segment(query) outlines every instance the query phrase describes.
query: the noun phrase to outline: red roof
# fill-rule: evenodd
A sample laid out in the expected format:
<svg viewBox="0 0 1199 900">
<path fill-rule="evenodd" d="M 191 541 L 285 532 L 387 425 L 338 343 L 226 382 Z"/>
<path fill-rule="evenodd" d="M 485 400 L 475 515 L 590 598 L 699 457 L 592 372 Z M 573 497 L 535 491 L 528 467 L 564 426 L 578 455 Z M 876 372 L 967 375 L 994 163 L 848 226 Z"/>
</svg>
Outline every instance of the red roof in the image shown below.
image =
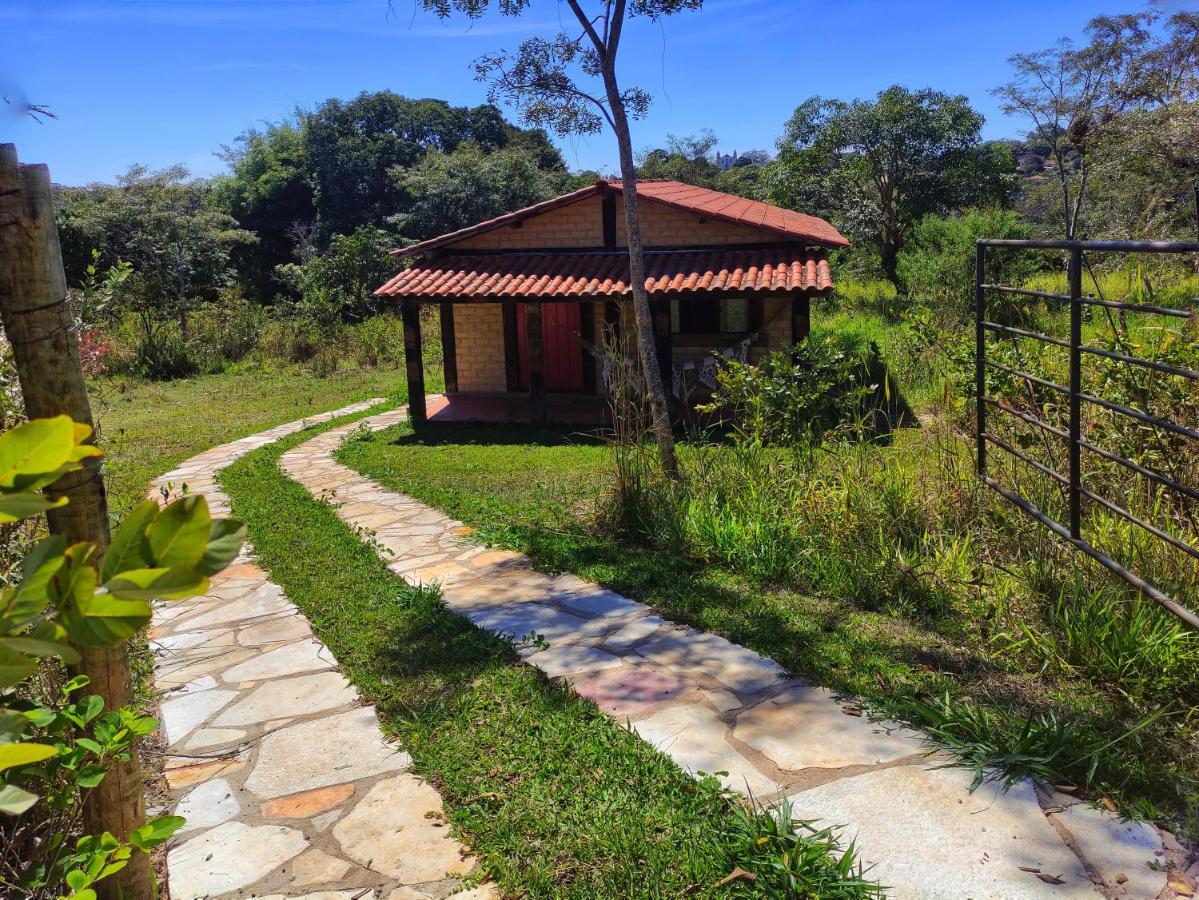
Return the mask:
<svg viewBox="0 0 1199 900">
<path fill-rule="evenodd" d="M 829 223 L 821 218 L 721 192 L 674 181 L 644 180 L 637 183 L 637 196 L 682 210 L 751 227 L 762 229 L 791 238 L 836 247 L 848 246 L 849 242 Z M 620 191 L 621 181 L 608 181 L 609 186 Z"/>
<path fill-rule="evenodd" d="M 630 293 L 628 256 L 625 251 L 600 252 L 513 253 L 448 255 L 426 259 L 399 273 L 374 294 L 379 297 L 472 300 L 533 297 L 543 299 L 626 295 Z M 823 251 L 790 245 L 764 248 L 691 251 L 646 251 L 646 288 L 652 295 L 733 291 L 742 292 L 820 292 L 832 287 L 827 259 Z"/>
<path fill-rule="evenodd" d="M 638 198 L 708 217 L 763 230 L 772 236 L 832 247 L 849 247 L 849 242 L 831 224 L 820 218 L 729 194 L 669 180 L 639 180 L 637 186 Z M 396 256 L 415 256 L 588 198 L 607 191 L 622 192 L 620 180 L 607 180 L 517 211 L 510 213 L 392 252 Z"/>
</svg>

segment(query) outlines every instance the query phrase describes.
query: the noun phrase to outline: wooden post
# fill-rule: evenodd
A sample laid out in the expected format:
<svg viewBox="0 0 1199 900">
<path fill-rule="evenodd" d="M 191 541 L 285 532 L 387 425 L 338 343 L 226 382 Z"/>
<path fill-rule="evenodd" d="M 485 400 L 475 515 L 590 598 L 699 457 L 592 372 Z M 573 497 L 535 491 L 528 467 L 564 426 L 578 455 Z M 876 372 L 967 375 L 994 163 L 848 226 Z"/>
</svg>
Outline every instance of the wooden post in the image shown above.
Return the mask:
<svg viewBox="0 0 1199 900">
<path fill-rule="evenodd" d="M 517 310 L 515 301 L 503 301 L 501 305 L 502 312 L 505 364 L 506 389 L 508 393 L 516 393 L 520 391 L 520 363 L 519 332 L 517 320 Z"/>
<path fill-rule="evenodd" d="M 440 308 L 440 319 L 445 391 L 447 395 L 456 394 L 458 390 L 456 359 L 456 343 L 454 327 L 454 314 L 453 303 L 441 303 Z"/>
<path fill-rule="evenodd" d="M 592 395 L 596 394 L 597 366 L 599 359 L 595 352 L 596 344 L 595 326 L 596 308 L 594 302 L 584 301 L 579 304 L 580 310 L 580 323 L 581 351 L 583 379 L 583 394 Z"/>
<path fill-rule="evenodd" d="M 525 317 L 528 361 L 529 413 L 530 421 L 536 423 L 544 422 L 546 416 L 543 365 L 542 328 L 542 305 L 538 303 L 525 303 Z"/>
<path fill-rule="evenodd" d="M 673 362 L 670 299 L 650 301 L 654 334 L 654 342 L 659 371 L 668 406 L 672 403 L 673 393 Z"/>
<path fill-rule="evenodd" d="M 427 417 L 426 410 L 423 359 L 420 328 L 420 308 L 414 301 L 404 300 L 401 307 L 401 315 L 403 324 L 409 415 L 412 422 L 416 424 L 425 422 Z"/>
<path fill-rule="evenodd" d="M 64 414 L 85 425 L 94 425 L 79 359 L 78 338 L 66 301 L 66 284 L 54 216 L 49 173 L 45 165 L 19 165 L 14 144 L 0 144 L 0 319 L 11 346 L 28 416 L 33 419 Z M 63 476 L 48 492 L 69 497 L 69 504 L 46 514 L 50 533 L 64 535 L 69 543 L 90 542 L 98 546 L 97 565 L 109 543 L 108 512 L 100 460 L 92 457 L 81 471 Z M 89 834 L 111 833 L 122 839 L 145 822 L 139 759 L 135 745 L 127 762 L 110 761 L 105 778 L 89 793 L 84 807 L 83 828 Z M 132 703 L 132 691 L 127 642 L 110 647 L 77 647 L 82 657 L 75 670 L 91 679 L 88 691 L 102 696 L 106 712 Z M 134 853 L 125 869 L 95 885 L 100 897 L 110 898 L 121 894 L 137 898 L 153 896 L 152 877 L 147 854 Z"/>
<path fill-rule="evenodd" d="M 808 295 L 804 294 L 792 298 L 792 342 L 797 343 L 807 339 L 810 334 L 810 299 Z"/>
</svg>

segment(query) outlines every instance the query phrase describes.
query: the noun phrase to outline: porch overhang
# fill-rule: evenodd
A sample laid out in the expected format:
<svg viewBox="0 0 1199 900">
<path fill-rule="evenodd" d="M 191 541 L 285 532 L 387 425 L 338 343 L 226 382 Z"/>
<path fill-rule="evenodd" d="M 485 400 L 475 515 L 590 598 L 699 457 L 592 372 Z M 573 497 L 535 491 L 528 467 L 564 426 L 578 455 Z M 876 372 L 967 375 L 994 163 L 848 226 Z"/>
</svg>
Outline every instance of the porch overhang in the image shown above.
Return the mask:
<svg viewBox="0 0 1199 900">
<path fill-rule="evenodd" d="M 556 250 L 540 252 L 455 253 L 424 258 L 395 276 L 374 293 L 379 299 L 424 302 L 465 302 L 613 300 L 632 297 L 628 250 Z M 794 243 L 767 246 L 682 249 L 649 249 L 645 250 L 646 290 L 653 297 L 663 299 L 728 295 L 749 296 L 757 294 L 824 294 L 833 288 L 827 256 L 823 250 Z"/>
</svg>

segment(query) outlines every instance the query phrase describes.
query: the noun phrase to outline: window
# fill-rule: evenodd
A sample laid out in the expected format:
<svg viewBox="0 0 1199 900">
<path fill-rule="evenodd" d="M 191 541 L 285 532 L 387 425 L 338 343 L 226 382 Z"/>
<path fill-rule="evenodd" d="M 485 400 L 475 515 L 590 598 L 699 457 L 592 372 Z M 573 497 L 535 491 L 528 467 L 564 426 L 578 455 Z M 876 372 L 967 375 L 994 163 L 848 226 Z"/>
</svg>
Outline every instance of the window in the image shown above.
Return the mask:
<svg viewBox="0 0 1199 900">
<path fill-rule="evenodd" d="M 683 300 L 671 300 L 671 316 L 672 332 L 678 334 L 744 333 L 749 331 L 749 301 L 744 298 L 711 298 L 696 297 Z"/>
</svg>

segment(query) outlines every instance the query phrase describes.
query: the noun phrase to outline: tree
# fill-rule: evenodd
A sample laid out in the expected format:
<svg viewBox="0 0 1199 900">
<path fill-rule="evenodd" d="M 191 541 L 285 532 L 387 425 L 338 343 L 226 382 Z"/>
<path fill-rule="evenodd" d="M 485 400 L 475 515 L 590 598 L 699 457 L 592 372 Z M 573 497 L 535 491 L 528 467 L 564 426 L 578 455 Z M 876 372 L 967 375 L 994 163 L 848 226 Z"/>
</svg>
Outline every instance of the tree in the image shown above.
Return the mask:
<svg viewBox="0 0 1199 900">
<path fill-rule="evenodd" d="M 66 194 L 60 221 L 74 245 L 98 248 L 105 266 L 124 260 L 134 269 L 119 292 L 121 302 L 116 312 L 133 312 L 139 325 L 141 346 L 137 349 L 146 372 L 170 377 L 173 373 L 163 347 L 163 329 L 174 323 L 185 340 L 188 333 L 188 315 L 199 302 L 212 299 L 232 281 L 231 257 L 235 248 L 254 242 L 254 235 L 239 228 L 235 219 L 212 208 L 207 184 L 191 180 L 183 165 L 153 172 L 135 165 L 113 186 L 96 186 Z M 75 284 L 83 280 L 86 272 L 70 273 Z"/>
<path fill-rule="evenodd" d="M 237 138 L 233 146 L 224 147 L 219 155 L 230 167 L 230 174 L 214 180 L 212 199 L 217 208 L 236 219 L 240 227 L 254 233 L 258 240 L 254 243 L 241 245 L 235 250 L 234 261 L 241 285 L 254 297 L 269 298 L 275 287 L 274 268 L 293 259 L 296 230 L 310 228 L 316 217 L 315 192 L 303 131 L 303 114 L 298 112 L 294 119 L 266 125 L 263 129 L 250 129 Z"/>
<path fill-rule="evenodd" d="M 281 266 L 277 273 L 278 280 L 298 295 L 297 312 L 325 327 L 344 321 L 360 321 L 373 311 L 372 292 L 395 273 L 395 261 L 388 252 L 395 246 L 394 238 L 380 229 L 365 225 L 350 235 L 334 235 L 324 253 L 314 255 L 300 263 Z"/>
<path fill-rule="evenodd" d="M 575 34 L 560 32 L 551 39 L 535 37 L 524 40 L 514 54 L 503 52 L 485 56 L 476 61 L 476 75 L 490 84 L 490 99 L 515 103 L 528 123 L 564 134 L 596 134 L 607 124 L 617 138 L 639 356 L 663 472 L 672 479 L 679 474 L 666 398 L 655 349 L 652 317 L 645 285 L 644 253 L 636 186 L 637 177 L 629 121 L 644 116 L 650 104 L 649 94 L 638 88 L 621 88 L 616 63 L 627 19 L 641 16 L 652 21 L 703 6 L 700 0 L 593 0 L 590 13 L 582 7 L 585 0 L 566 0 L 579 28 Z M 445 18 L 455 9 L 472 18 L 479 18 L 491 7 L 491 0 L 423 0 L 424 7 Z M 529 6 L 530 0 L 495 0 L 501 14 L 518 16 Z M 577 75 L 599 83 L 599 91 L 577 81 Z"/>
<path fill-rule="evenodd" d="M 543 132 L 523 132 L 506 121 L 496 106 L 486 104 L 472 108 L 451 106 L 446 101 L 430 99 L 413 100 L 388 91 L 362 94 L 350 101 L 331 99 L 304 117 L 303 140 L 319 222 L 324 235 L 347 234 L 364 225 L 379 225 L 389 216 L 403 211 L 393 170 L 418 165 L 429 151 L 450 153 L 469 141 L 486 154 L 503 148 L 515 141 L 536 154 L 541 168 L 565 172 L 565 162 Z"/>
<path fill-rule="evenodd" d="M 404 237 L 419 240 L 430 238 L 548 199 L 573 187 L 572 180 L 563 173 L 542 169 L 536 154 L 514 144 L 489 154 L 473 142 L 461 145 L 452 152 L 430 151 L 418 165 L 411 167 L 394 167 L 391 174 L 399 194 L 401 211 L 389 220 Z"/>
<path fill-rule="evenodd" d="M 983 117 L 971 108 L 965 96 L 952 96 L 930 89 L 912 91 L 895 85 L 879 93 L 875 100 L 856 100 L 850 103 L 813 97 L 801 104 L 789 121 L 779 145 L 779 181 L 773 193 L 777 201 L 836 219 L 849 234 L 877 246 L 884 274 L 895 283 L 897 258 L 909 227 L 929 212 L 943 214 L 973 204 L 1004 201 L 1011 188 L 1012 159 L 978 147 Z"/>
</svg>

